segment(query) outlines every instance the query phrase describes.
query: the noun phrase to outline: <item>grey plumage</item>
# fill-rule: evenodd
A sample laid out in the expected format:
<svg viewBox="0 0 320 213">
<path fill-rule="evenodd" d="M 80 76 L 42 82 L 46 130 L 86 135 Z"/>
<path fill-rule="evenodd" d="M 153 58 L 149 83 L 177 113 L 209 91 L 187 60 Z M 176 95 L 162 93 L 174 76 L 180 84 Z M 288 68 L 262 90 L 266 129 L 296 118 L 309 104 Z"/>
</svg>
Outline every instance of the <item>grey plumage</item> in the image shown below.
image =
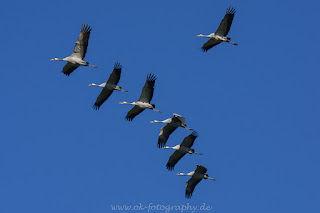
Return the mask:
<svg viewBox="0 0 320 213">
<path fill-rule="evenodd" d="M 174 113 L 172 118 L 169 119 L 171 119 L 169 123 L 168 123 L 163 127 L 161 128 L 158 140 L 158 147 L 161 148 L 165 146 L 167 141 L 168 140 L 170 135 L 179 127 L 183 127 L 188 129 L 190 130 L 194 130 L 188 127 L 187 127 L 186 123 L 185 118 L 180 115 Z"/>
<path fill-rule="evenodd" d="M 154 91 L 154 87 L 156 79 L 157 79 L 156 76 L 150 73 L 147 77 L 147 79 L 144 86 L 142 90 L 141 97 L 140 95 L 139 101 L 147 103 L 150 103 L 152 99 Z"/>
<path fill-rule="evenodd" d="M 168 170 L 173 170 L 175 165 L 176 165 L 181 158 L 185 156 L 186 152 L 185 152 L 182 150 L 176 150 L 170 157 L 168 161 L 166 166 Z M 189 149 L 194 152 L 195 151 L 190 148 L 192 147 L 195 140 L 198 136 L 199 135 L 195 132 L 192 132 L 189 136 L 185 137 L 181 144 L 180 143 L 180 148 L 182 147 L 185 149 Z"/>
<path fill-rule="evenodd" d="M 157 80 L 156 76 L 150 73 L 150 74 L 147 75 L 147 79 L 143 88 L 139 99 L 138 102 L 141 102 L 150 104 L 151 101 L 153 97 L 155 81 Z M 145 110 L 146 109 L 138 105 L 135 105 L 127 114 L 125 118 L 128 121 L 132 121 L 134 117 L 135 117 Z M 153 108 L 156 106 L 152 104 Z"/>
<path fill-rule="evenodd" d="M 88 43 L 90 35 L 92 28 L 87 24 L 88 25 L 83 24 L 81 30 L 81 31 L 77 40 L 72 54 L 71 55 L 71 56 L 79 58 L 84 59 L 85 56 L 87 51 Z"/>
<path fill-rule="evenodd" d="M 231 27 L 234 16 L 236 11 L 235 10 L 235 9 L 230 6 L 231 7 L 228 7 L 225 15 L 218 28 L 215 33 L 215 35 L 221 36 L 223 37 L 227 36 L 228 33 Z M 202 47 L 202 51 L 206 52 L 213 47 L 223 42 L 214 38 L 210 38 Z M 229 39 L 230 41 L 230 38 Z"/>
<path fill-rule="evenodd" d="M 97 68 L 97 66 L 92 65 L 87 62 L 83 60 L 86 54 L 88 45 L 88 42 L 91 30 L 90 26 L 83 24 L 81 30 L 80 34 L 77 40 L 73 51 L 71 55 L 67 57 L 63 58 L 54 58 L 50 60 L 53 61 L 64 61 L 68 62 L 63 68 L 62 73 L 63 73 L 68 76 L 76 69 L 80 66 L 89 66 Z"/>
<path fill-rule="evenodd" d="M 120 79 L 121 74 L 122 66 L 119 62 L 116 62 L 113 70 L 109 77 L 109 78 L 102 90 L 93 106 L 94 109 L 98 110 L 102 104 L 106 101 L 113 92 L 115 87 L 116 87 Z"/>
<path fill-rule="evenodd" d="M 87 51 L 88 43 L 90 35 L 92 28 L 88 25 L 82 24 L 82 26 L 81 31 L 77 40 L 73 51 L 71 55 L 73 57 L 79 58 L 83 60 L 85 56 Z M 80 66 L 76 64 L 68 62 L 63 68 L 62 73 L 63 73 L 68 76 L 76 69 Z"/>
<path fill-rule="evenodd" d="M 204 176 L 208 169 L 200 165 L 197 165 L 197 167 L 192 176 L 187 182 L 186 185 L 186 192 L 185 194 L 186 198 L 191 198 L 194 190 L 196 186 L 196 185 L 203 179 L 198 177 L 200 176 Z"/>
</svg>

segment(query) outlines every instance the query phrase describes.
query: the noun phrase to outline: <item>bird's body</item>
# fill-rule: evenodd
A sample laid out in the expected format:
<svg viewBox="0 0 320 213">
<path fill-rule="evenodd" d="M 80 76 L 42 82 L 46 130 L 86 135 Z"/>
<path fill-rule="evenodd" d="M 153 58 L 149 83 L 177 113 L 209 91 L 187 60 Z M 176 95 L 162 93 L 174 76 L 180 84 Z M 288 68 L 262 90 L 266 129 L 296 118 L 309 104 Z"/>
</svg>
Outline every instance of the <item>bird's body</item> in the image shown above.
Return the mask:
<svg viewBox="0 0 320 213">
<path fill-rule="evenodd" d="M 154 109 L 154 106 L 152 104 L 144 102 L 138 101 L 130 103 L 126 102 L 121 102 L 121 104 L 128 104 L 137 106 L 141 108 L 145 109 L 149 108 L 147 109 Z"/>
<path fill-rule="evenodd" d="M 186 198 L 191 198 L 192 195 L 196 185 L 203 179 L 207 179 L 216 181 L 216 179 L 212 178 L 209 177 L 207 173 L 206 175 L 207 170 L 206 168 L 198 164 L 196 170 L 188 173 L 179 173 L 176 175 L 180 175 L 191 176 L 191 178 L 187 181 L 186 188 L 186 192 L 185 194 Z"/>
<path fill-rule="evenodd" d="M 61 60 L 75 64 L 77 64 L 81 66 L 89 66 L 89 64 L 80 58 L 72 56 L 71 56 L 64 58 Z"/>
<path fill-rule="evenodd" d="M 229 7 L 224 17 L 215 33 L 212 33 L 208 35 L 204 35 L 200 34 L 196 36 L 201 37 L 205 37 L 210 38 L 202 47 L 202 51 L 207 51 L 213 47 L 221 43 L 222 42 L 227 42 L 233 44 L 237 46 L 238 44 L 232 41 L 231 40 L 229 37 L 226 37 L 231 27 L 232 22 L 234 17 L 235 11 L 236 10 L 230 7 Z"/>
<path fill-rule="evenodd" d="M 169 118 L 165 120 L 161 121 L 156 121 L 158 120 L 151 121 L 151 123 L 166 123 L 166 125 L 165 126 L 161 128 L 158 140 L 158 147 L 160 148 L 164 147 L 169 137 L 178 127 L 182 127 L 190 130 L 194 130 L 186 126 L 185 118 L 180 115 L 174 113 L 172 118 Z"/>
<path fill-rule="evenodd" d="M 120 104 L 125 104 L 134 105 L 134 106 L 127 114 L 125 119 L 129 121 L 132 121 L 134 117 L 141 113 L 142 112 L 146 109 L 152 109 L 153 111 L 162 112 L 156 109 L 155 110 L 155 105 L 150 103 L 152 99 L 154 90 L 154 86 L 156 78 L 154 75 L 150 74 L 147 77 L 147 79 L 143 88 L 142 91 L 141 95 L 138 101 L 129 103 L 130 102 L 120 102 Z"/>
<path fill-rule="evenodd" d="M 127 90 L 123 90 L 122 88 L 117 85 L 120 79 L 122 67 L 120 64 L 121 63 L 116 62 L 114 66 L 114 69 L 109 78 L 108 81 L 99 85 L 93 83 L 88 86 L 93 86 L 102 87 L 103 89 L 97 99 L 94 105 L 93 106 L 94 109 L 99 109 L 102 104 L 106 101 L 113 92 L 115 90 L 126 92 L 128 92 Z"/>
<path fill-rule="evenodd" d="M 176 150 L 170 157 L 168 161 L 166 166 L 168 170 L 173 170 L 178 161 L 186 154 L 188 153 L 191 154 L 196 154 L 203 155 L 200 153 L 198 153 L 193 150 L 195 149 L 191 149 L 195 140 L 197 137 L 198 136 L 196 132 L 194 132 L 189 135 L 190 136 L 185 137 L 182 143 L 173 147 L 168 147 L 166 146 L 162 148 L 168 149 L 172 149 Z"/>
<path fill-rule="evenodd" d="M 89 66 L 97 68 L 97 66 L 91 65 L 87 62 L 83 60 L 86 54 L 88 43 L 89 38 L 91 30 L 90 26 L 86 25 L 82 25 L 81 31 L 72 54 L 68 57 L 62 58 L 63 59 L 55 58 L 51 59 L 51 61 L 64 61 L 68 62 L 64 67 L 62 71 L 64 74 L 69 76 L 74 70 L 80 66 Z"/>
</svg>

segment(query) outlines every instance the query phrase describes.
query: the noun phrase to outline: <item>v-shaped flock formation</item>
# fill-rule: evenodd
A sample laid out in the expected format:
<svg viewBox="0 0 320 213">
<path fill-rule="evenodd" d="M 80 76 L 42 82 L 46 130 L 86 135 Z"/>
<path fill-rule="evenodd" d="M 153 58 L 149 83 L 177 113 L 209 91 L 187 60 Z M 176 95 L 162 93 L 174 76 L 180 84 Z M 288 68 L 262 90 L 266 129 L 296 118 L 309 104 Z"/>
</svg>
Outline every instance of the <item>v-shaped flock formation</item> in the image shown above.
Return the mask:
<svg viewBox="0 0 320 213">
<path fill-rule="evenodd" d="M 172 171 L 181 158 L 182 158 L 188 153 L 202 155 L 201 153 L 197 153 L 194 149 L 191 149 L 198 135 L 198 133 L 194 131 L 183 140 L 181 144 L 171 147 L 165 146 L 170 136 L 178 127 L 182 127 L 192 131 L 193 129 L 188 127 L 184 117 L 174 113 L 172 118 L 161 121 L 154 120 L 150 123 L 165 123 L 166 125 L 161 128 L 157 145 L 160 148 L 175 150 L 167 162 L 166 166 L 169 171 Z M 84 60 L 87 50 L 89 38 L 92 29 L 90 26 L 83 24 L 81 30 L 81 31 L 71 56 L 61 59 L 55 58 L 50 61 L 56 61 L 60 60 L 68 62 L 63 68 L 62 72 L 68 76 L 76 69 L 80 66 L 89 66 L 97 68 L 97 66 L 91 65 Z M 162 112 L 156 109 L 155 110 L 155 105 L 151 103 L 154 91 L 155 82 L 157 78 L 154 74 L 148 74 L 146 81 L 138 101 L 132 102 L 120 102 L 120 104 L 126 104 L 133 105 L 133 107 L 127 114 L 125 118 L 127 121 L 131 121 L 146 109 L 150 109 L 157 112 Z M 200 34 L 196 36 L 210 38 L 202 47 L 202 51 L 206 52 L 213 47 L 223 42 L 227 42 L 235 45 L 239 45 L 236 43 L 231 41 L 230 37 L 226 37 L 230 29 L 236 10 L 228 6 L 227 11 L 216 32 L 208 35 Z M 98 110 L 101 106 L 110 96 L 114 90 L 129 92 L 117 85 L 120 79 L 122 67 L 120 63 L 116 62 L 113 70 L 107 82 L 98 85 L 93 83 L 89 85 L 103 88 L 96 101 L 93 106 L 94 109 Z M 208 176 L 206 168 L 198 164 L 196 170 L 188 173 L 179 173 L 176 175 L 186 175 L 192 177 L 187 181 L 185 195 L 188 199 L 191 197 L 195 187 L 202 179 L 217 180 Z"/>
</svg>

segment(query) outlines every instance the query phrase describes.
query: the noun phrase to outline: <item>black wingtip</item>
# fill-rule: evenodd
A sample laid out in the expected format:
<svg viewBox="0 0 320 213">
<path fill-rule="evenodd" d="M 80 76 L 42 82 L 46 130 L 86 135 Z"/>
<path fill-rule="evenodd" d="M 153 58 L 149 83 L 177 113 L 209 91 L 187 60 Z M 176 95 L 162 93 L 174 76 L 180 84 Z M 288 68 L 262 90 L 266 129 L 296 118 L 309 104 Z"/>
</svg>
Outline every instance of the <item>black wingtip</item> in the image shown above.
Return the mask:
<svg viewBox="0 0 320 213">
<path fill-rule="evenodd" d="M 150 73 L 147 75 L 147 80 L 150 81 L 155 81 L 157 78 L 154 74 Z"/>
<path fill-rule="evenodd" d="M 114 69 L 122 69 L 122 65 L 118 62 L 115 62 Z"/>
<path fill-rule="evenodd" d="M 167 141 L 165 140 L 161 140 L 160 136 L 161 137 L 160 135 L 158 141 L 157 147 L 158 145 L 158 148 L 163 148 L 166 144 Z"/>
<path fill-rule="evenodd" d="M 202 47 L 201 50 L 203 52 L 207 52 L 209 50 Z"/>
<path fill-rule="evenodd" d="M 128 121 L 132 121 L 134 119 L 130 117 L 125 117 L 125 120 Z"/>
<path fill-rule="evenodd" d="M 90 33 L 92 29 L 89 25 L 84 23 L 85 24 L 82 24 L 81 32 L 88 33 Z"/>
<path fill-rule="evenodd" d="M 68 76 L 72 73 L 66 73 L 62 71 L 61 71 L 64 75 Z"/>
<path fill-rule="evenodd" d="M 186 193 L 185 197 L 188 199 L 190 199 L 192 197 L 192 193 Z"/>
<path fill-rule="evenodd" d="M 199 137 L 199 133 L 197 131 L 193 131 L 190 135 L 194 136 L 195 137 Z"/>
<path fill-rule="evenodd" d="M 100 106 L 96 104 L 95 104 L 91 107 L 95 110 L 99 110 Z"/>
<path fill-rule="evenodd" d="M 232 6 L 228 6 L 230 7 L 227 7 L 227 12 L 225 13 L 230 14 L 232 15 L 236 13 L 236 11 Z"/>
<path fill-rule="evenodd" d="M 166 167 L 168 171 L 173 171 L 174 170 L 174 166 L 173 166 L 169 164 L 167 164 Z"/>
</svg>

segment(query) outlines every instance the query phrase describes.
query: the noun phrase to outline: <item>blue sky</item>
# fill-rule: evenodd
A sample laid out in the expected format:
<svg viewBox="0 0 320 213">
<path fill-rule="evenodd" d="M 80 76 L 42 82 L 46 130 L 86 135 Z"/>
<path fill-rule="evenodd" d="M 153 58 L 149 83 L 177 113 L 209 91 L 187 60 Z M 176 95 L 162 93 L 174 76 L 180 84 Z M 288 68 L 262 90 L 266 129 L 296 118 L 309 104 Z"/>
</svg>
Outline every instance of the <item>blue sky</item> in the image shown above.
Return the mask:
<svg viewBox="0 0 320 213">
<path fill-rule="evenodd" d="M 77 1 L 5 1 L 0 16 L 2 21 L 1 88 L 0 183 L 0 213 L 40 212 L 54 213 L 58 212 L 99 213 L 111 212 L 110 204 L 153 204 L 176 205 L 184 204 L 199 205 L 205 204 L 213 206 L 212 212 L 261 212 L 320 212 L 318 202 L 320 198 L 319 145 L 320 96 L 318 59 L 320 46 L 318 16 L 319 1 L 182 1 Z M 162 124 L 149 124 L 152 119 L 162 120 L 171 117 L 174 112 L 186 117 L 188 125 L 198 131 L 200 135 L 193 147 L 204 156 L 188 155 L 177 164 L 173 172 L 166 171 L 165 165 L 172 151 L 157 149 L 157 138 Z M 51 62 L 50 58 L 70 56 L 83 23 L 89 24 L 92 28 L 86 60 L 100 68 L 80 67 L 68 77 L 60 73 L 65 62 Z M 126 105 L 118 105 L 119 101 L 136 101 L 139 97 L 148 72 L 157 75 L 153 102 L 163 114 L 147 110 L 130 122 L 123 119 L 130 107 Z M 224 15 L 228 5 L 233 5 L 237 11 L 229 35 L 239 46 L 223 43 L 204 53 L 199 49 L 207 39 L 195 37 L 198 33 L 207 34 L 215 31 Z M 98 112 L 91 108 L 100 92 L 99 88 L 87 87 L 91 83 L 102 83 L 106 81 L 117 60 L 123 65 L 122 76 L 119 85 L 130 92 L 124 93 L 115 91 Z M 196 187 L 192 199 L 188 200 L 184 198 L 186 177 L 175 176 L 179 172 L 189 172 L 195 169 L 196 164 L 207 166 L 209 176 L 217 178 L 216 182 L 204 180 Z M 179 144 L 191 131 L 178 129 L 169 139 L 168 146 Z"/>
</svg>

